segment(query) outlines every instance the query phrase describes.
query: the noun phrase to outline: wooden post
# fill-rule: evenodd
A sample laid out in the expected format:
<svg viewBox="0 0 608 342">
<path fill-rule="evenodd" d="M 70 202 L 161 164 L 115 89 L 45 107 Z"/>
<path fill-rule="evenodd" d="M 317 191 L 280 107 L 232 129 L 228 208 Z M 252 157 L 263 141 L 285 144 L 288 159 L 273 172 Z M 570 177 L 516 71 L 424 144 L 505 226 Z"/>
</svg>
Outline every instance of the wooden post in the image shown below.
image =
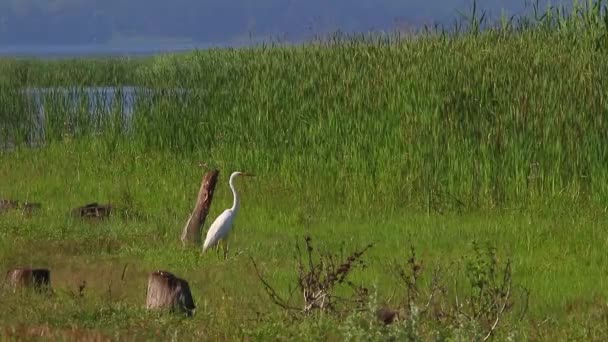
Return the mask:
<svg viewBox="0 0 608 342">
<path fill-rule="evenodd" d="M 18 268 L 11 270 L 7 272 L 6 279 L 7 284 L 14 289 L 25 288 L 32 288 L 37 290 L 41 290 L 50 288 L 50 271 L 47 269 Z"/>
<path fill-rule="evenodd" d="M 177 312 L 184 313 L 188 316 L 191 316 L 195 306 L 188 283 L 186 280 L 177 277 L 171 273 L 166 271 L 156 271 L 151 273 L 148 278 L 148 283 L 146 304 L 146 308 L 150 310 L 157 309 L 167 309 L 171 312 Z"/>
<path fill-rule="evenodd" d="M 200 245 L 201 241 L 201 228 L 204 224 L 205 220 L 210 208 L 219 173 L 218 169 L 215 169 L 208 172 L 204 175 L 200 189 L 197 198 L 196 204 L 193 211 L 188 220 L 184 228 L 181 236 L 181 240 L 184 247 L 188 245 Z"/>
</svg>

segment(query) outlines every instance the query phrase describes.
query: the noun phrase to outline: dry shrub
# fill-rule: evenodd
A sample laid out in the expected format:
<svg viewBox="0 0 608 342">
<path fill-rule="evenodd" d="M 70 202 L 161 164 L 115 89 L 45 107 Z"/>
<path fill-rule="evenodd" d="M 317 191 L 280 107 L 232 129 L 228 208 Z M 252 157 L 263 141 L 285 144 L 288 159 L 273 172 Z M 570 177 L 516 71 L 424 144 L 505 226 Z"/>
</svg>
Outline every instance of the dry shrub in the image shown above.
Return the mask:
<svg viewBox="0 0 608 342">
<path fill-rule="evenodd" d="M 370 244 L 365 247 L 352 253 L 347 258 L 342 258 L 335 253 L 329 252 L 321 252 L 315 253 L 311 237 L 307 236 L 305 240 L 305 246 L 304 250 L 296 242 L 296 263 L 297 267 L 296 286 L 290 292 L 288 299 L 284 299 L 262 276 L 254 260 L 251 260 L 258 277 L 262 283 L 266 292 L 275 304 L 287 310 L 304 314 L 309 314 L 313 312 L 330 312 L 335 313 L 349 311 L 355 308 L 364 307 L 367 300 L 368 288 L 356 285 L 348 278 L 356 269 L 365 267 L 362 257 L 374 244 Z M 293 302 L 293 297 L 296 292 L 301 294 L 302 301 L 301 306 L 296 306 Z M 350 288 L 350 294 L 344 297 L 337 294 L 340 290 L 345 287 Z"/>
<path fill-rule="evenodd" d="M 464 267 L 465 275 L 468 282 L 464 287 L 466 292 L 459 295 L 457 281 L 459 274 L 453 271 L 463 269 L 453 262 L 449 268 L 435 267 L 426 286 L 420 284 L 424 269 L 423 264 L 419 261 L 413 248 L 405 265 L 396 265 L 393 269 L 406 290 L 404 302 L 396 309 L 381 308 L 378 312 L 379 318 L 386 317 L 387 310 L 395 315 L 388 324 L 398 320 L 405 321 L 413 334 L 412 326 L 423 326 L 422 330 L 468 330 L 468 335 L 474 335 L 475 339 L 487 340 L 494 335 L 499 327 L 504 324 L 509 315 L 521 320 L 527 311 L 529 290 L 513 283 L 511 261 L 501 264 L 498 259 L 495 248 L 488 246 L 484 248 L 475 243 L 473 256 L 466 261 Z M 447 283 L 453 281 L 452 287 Z"/>
</svg>

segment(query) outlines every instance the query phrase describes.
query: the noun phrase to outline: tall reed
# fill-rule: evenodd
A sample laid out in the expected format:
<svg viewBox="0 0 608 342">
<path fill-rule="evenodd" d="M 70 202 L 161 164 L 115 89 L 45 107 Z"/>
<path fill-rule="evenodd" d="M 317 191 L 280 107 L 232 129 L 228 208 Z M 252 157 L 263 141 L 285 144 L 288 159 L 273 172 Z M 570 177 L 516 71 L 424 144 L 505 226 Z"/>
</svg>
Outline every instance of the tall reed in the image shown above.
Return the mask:
<svg viewBox="0 0 608 342">
<path fill-rule="evenodd" d="M 608 65 L 608 20 L 606 6 L 601 2 L 575 3 L 570 11 L 552 7 L 531 17 L 503 19 L 499 26 L 480 30 L 483 19 L 472 15 L 465 31 L 434 30 L 413 36 L 389 35 L 336 36 L 299 46 L 269 45 L 238 49 L 213 49 L 182 54 L 162 55 L 140 60 L 0 61 L 0 70 L 9 71 L 0 80 L 3 89 L 0 110 L 5 133 L 27 130 L 22 102 L 16 94 L 25 87 L 74 86 L 82 92 L 85 86 L 133 85 L 138 99 L 130 125 L 123 125 L 122 108 L 94 120 L 87 112 L 91 95 L 80 96 L 80 105 L 69 104 L 63 95 L 47 95 L 45 107 L 47 144 L 64 139 L 68 131 L 73 135 L 75 122 L 80 135 L 91 135 L 132 151 L 168 151 L 184 158 L 203 157 L 226 168 L 240 167 L 271 176 L 276 182 L 318 201 L 323 197 L 358 206 L 380 203 L 390 211 L 408 206 L 466 208 L 517 206 L 559 200 L 603 204 L 608 200 Z"/>
</svg>

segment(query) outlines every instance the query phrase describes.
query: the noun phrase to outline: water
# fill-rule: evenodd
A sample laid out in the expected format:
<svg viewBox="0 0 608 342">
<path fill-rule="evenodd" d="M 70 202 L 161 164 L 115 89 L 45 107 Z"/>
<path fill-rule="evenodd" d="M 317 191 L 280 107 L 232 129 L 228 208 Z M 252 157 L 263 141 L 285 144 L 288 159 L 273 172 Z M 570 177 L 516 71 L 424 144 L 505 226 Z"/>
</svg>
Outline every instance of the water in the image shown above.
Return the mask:
<svg viewBox="0 0 608 342">
<path fill-rule="evenodd" d="M 86 87 L 26 88 L 21 91 L 27 102 L 29 108 L 27 115 L 31 115 L 31 125 L 28 130 L 28 145 L 34 147 L 45 143 L 47 132 L 47 113 L 58 108 L 65 116 L 65 124 L 73 134 L 77 134 L 80 128 L 77 123 L 77 117 L 88 116 L 96 125 L 93 129 L 98 133 L 102 129 L 101 124 L 104 118 L 110 115 L 118 115 L 122 124 L 123 131 L 128 132 L 132 126 L 133 116 L 138 106 L 142 105 L 151 110 L 154 105 L 154 99 L 159 96 L 172 96 L 185 97 L 189 92 L 185 89 L 154 90 L 140 87 L 127 86 L 119 87 Z M 12 150 L 15 145 L 9 131 L 9 136 L 4 139 L 0 139 L 0 150 Z"/>
<path fill-rule="evenodd" d="M 28 88 L 24 89 L 23 93 L 34 106 L 40 118 L 45 116 L 45 106 L 50 98 L 61 101 L 67 102 L 69 107 L 74 110 L 77 110 L 84 99 L 87 103 L 88 112 L 92 115 L 106 114 L 110 113 L 115 105 L 121 105 L 123 116 L 131 118 L 136 101 L 137 94 L 150 94 L 151 90 L 143 88 L 139 88 L 131 86 L 123 86 L 121 87 L 90 87 L 68 88 L 64 87 L 52 88 Z M 115 101 L 120 94 L 120 104 Z"/>
<path fill-rule="evenodd" d="M 166 45 L 158 44 L 152 45 L 126 46 L 117 46 L 95 45 L 34 45 L 0 46 L 0 56 L 21 57 L 61 58 L 67 57 L 72 58 L 84 57 L 117 56 L 127 57 L 130 56 L 148 56 L 162 53 L 191 51 L 197 49 L 205 49 L 211 47 L 210 45 L 198 44 L 178 44 Z"/>
</svg>

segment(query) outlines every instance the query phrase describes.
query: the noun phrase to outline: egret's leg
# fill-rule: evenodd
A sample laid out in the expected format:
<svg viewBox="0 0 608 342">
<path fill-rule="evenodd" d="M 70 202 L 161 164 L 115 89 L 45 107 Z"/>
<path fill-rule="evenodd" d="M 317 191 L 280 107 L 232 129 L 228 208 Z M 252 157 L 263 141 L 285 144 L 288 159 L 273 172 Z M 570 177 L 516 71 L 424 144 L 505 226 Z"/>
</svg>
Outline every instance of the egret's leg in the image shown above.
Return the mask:
<svg viewBox="0 0 608 342">
<path fill-rule="evenodd" d="M 215 248 L 216 256 L 219 261 L 220 258 L 220 252 L 221 244 L 221 240 L 216 244 Z"/>
<path fill-rule="evenodd" d="M 224 253 L 224 260 L 228 259 L 228 239 L 222 239 L 222 250 Z"/>
<path fill-rule="evenodd" d="M 223 239 L 225 243 L 225 248 L 224 259 L 227 259 L 229 250 L 229 241 L 230 235 L 228 235 Z M 235 225 L 233 223 L 232 230 L 236 229 L 235 228 Z"/>
<path fill-rule="evenodd" d="M 222 256 L 223 255 L 225 259 L 226 252 L 225 254 L 225 243 L 224 239 L 220 239 L 217 243 L 216 247 L 216 251 L 218 260 L 222 260 Z M 220 251 L 223 254 L 221 256 Z"/>
</svg>

